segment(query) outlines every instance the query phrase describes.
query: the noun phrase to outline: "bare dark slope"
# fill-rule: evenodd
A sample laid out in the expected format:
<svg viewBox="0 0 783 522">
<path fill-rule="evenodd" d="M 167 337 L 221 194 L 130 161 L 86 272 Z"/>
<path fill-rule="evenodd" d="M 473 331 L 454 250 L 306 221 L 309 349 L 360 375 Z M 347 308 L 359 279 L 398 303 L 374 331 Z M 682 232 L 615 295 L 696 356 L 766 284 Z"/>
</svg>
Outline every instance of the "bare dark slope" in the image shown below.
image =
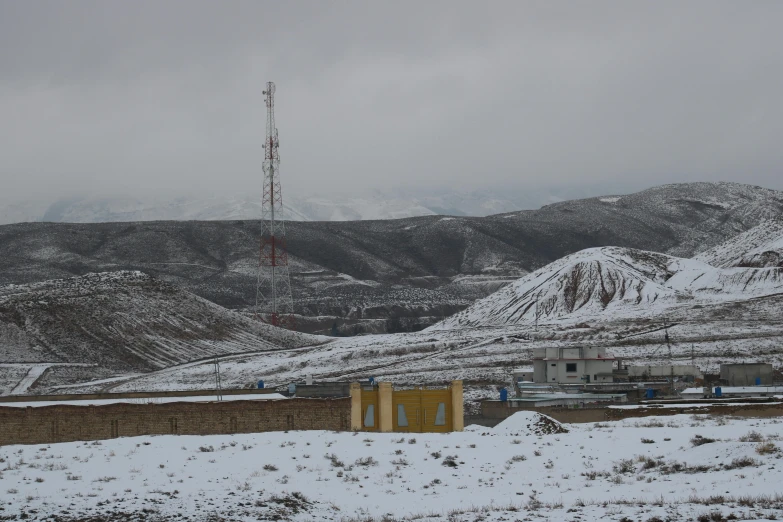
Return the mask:
<svg viewBox="0 0 783 522">
<path fill-rule="evenodd" d="M 393 317 L 424 324 L 457 311 L 504 284 L 561 257 L 586 248 L 610 245 L 662 252 L 688 258 L 758 224 L 762 219 L 783 215 L 783 193 L 747 185 L 720 183 L 696 183 L 657 187 L 631 195 L 584 199 L 549 205 L 541 209 L 480 218 L 435 216 L 385 221 L 331 222 L 289 222 L 288 227 L 294 291 L 299 313 L 309 316 L 327 316 L 313 322 L 302 321 L 305 329 L 327 328 L 333 317 L 355 320 L 376 319 L 385 325 Z M 254 303 L 257 242 L 260 231 L 258 221 L 225 222 L 162 222 L 75 224 L 38 223 L 0 226 L 0 283 L 24 283 L 105 270 L 141 270 L 229 308 L 246 308 Z"/>
</svg>

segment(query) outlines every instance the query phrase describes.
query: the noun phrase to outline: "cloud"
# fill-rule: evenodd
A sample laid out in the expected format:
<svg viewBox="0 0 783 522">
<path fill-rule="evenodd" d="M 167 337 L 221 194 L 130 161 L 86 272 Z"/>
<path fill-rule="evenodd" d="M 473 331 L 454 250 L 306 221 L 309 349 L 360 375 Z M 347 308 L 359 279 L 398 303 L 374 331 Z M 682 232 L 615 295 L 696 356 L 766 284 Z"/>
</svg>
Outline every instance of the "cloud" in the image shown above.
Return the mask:
<svg viewBox="0 0 783 522">
<path fill-rule="evenodd" d="M 261 90 L 268 79 L 276 83 L 284 191 L 333 191 L 402 186 L 465 188 L 618 181 L 644 186 L 680 180 L 733 180 L 782 188 L 783 74 L 782 2 L 488 2 L 347 2 L 53 1 L 0 3 L 0 171 L 6 198 L 56 197 L 82 193 L 185 194 L 256 190 L 260 183 L 265 111 Z"/>
</svg>

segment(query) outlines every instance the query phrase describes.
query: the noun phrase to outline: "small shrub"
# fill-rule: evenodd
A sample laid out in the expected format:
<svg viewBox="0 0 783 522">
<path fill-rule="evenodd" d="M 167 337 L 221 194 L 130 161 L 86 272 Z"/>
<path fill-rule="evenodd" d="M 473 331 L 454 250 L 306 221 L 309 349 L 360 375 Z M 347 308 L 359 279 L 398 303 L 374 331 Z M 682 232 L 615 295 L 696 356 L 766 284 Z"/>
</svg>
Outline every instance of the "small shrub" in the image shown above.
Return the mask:
<svg viewBox="0 0 783 522">
<path fill-rule="evenodd" d="M 416 444 L 416 442 L 417 442 L 415 438 L 411 438 L 407 440 L 408 444 Z"/>
<path fill-rule="evenodd" d="M 333 453 L 331 454 L 326 454 L 324 457 L 328 460 L 330 460 L 332 468 L 333 467 L 345 467 L 344 462 L 338 459 L 338 457 Z"/>
<path fill-rule="evenodd" d="M 755 459 L 748 457 L 740 457 L 732 460 L 730 464 L 724 466 L 724 468 L 729 470 L 734 469 L 738 469 L 746 467 L 755 466 L 759 464 Z"/>
<path fill-rule="evenodd" d="M 696 435 L 691 439 L 691 443 L 694 447 L 716 442 L 716 440 L 711 438 L 700 436 L 702 435 Z"/>
<path fill-rule="evenodd" d="M 775 444 L 771 442 L 764 442 L 757 445 L 755 449 L 756 453 L 760 455 L 764 455 L 773 454 L 779 451 L 779 450 Z"/>
<path fill-rule="evenodd" d="M 36 483 L 43 483 L 44 481 L 44 479 L 40 477 L 37 477 L 35 480 Z"/>
<path fill-rule="evenodd" d="M 645 438 L 642 438 L 641 441 L 644 444 L 654 444 L 655 442 L 654 440 Z"/>
<path fill-rule="evenodd" d="M 747 433 L 739 438 L 739 441 L 744 442 L 761 442 L 765 439 L 760 433 L 754 430 Z"/>
<path fill-rule="evenodd" d="M 458 466 L 456 461 L 454 457 L 447 456 L 442 462 L 442 465 L 445 466 L 455 468 Z"/>
<path fill-rule="evenodd" d="M 629 459 L 624 459 L 615 463 L 612 468 L 614 472 L 620 474 L 624 474 L 634 472 L 635 468 L 633 460 Z"/>
<path fill-rule="evenodd" d="M 372 466 L 377 466 L 379 462 L 372 457 L 373 456 L 369 456 L 364 458 L 360 458 L 356 460 L 354 465 L 367 467 Z"/>
<path fill-rule="evenodd" d="M 440 459 L 441 457 L 441 453 L 438 451 L 434 451 L 436 452 L 432 452 L 431 455 L 434 459 Z"/>
<path fill-rule="evenodd" d="M 203 446 L 199 447 L 199 451 L 202 452 L 213 452 L 215 451 L 213 446 L 209 445 L 211 446 Z"/>
<path fill-rule="evenodd" d="M 270 471 L 275 472 L 273 471 L 278 471 L 278 467 L 272 464 L 265 464 L 262 468 L 266 471 Z"/>
</svg>

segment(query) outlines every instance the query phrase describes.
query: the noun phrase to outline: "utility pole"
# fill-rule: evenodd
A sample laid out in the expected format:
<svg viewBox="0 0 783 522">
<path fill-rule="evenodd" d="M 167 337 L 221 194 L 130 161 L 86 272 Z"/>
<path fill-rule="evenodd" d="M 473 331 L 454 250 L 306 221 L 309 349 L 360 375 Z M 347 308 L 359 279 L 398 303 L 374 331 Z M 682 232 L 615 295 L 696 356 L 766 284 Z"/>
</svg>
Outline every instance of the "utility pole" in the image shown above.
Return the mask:
<svg viewBox="0 0 783 522">
<path fill-rule="evenodd" d="M 293 306 L 289 274 L 285 227 L 279 169 L 280 162 L 278 133 L 275 125 L 274 102 L 275 86 L 273 82 L 267 82 L 264 92 L 267 110 L 266 135 L 264 146 L 262 205 L 262 226 L 255 310 L 256 317 L 273 325 L 294 329 Z"/>
<path fill-rule="evenodd" d="M 218 401 L 222 401 L 222 385 L 220 375 L 220 371 L 219 358 L 216 356 L 214 360 L 215 385 L 216 392 L 216 396 Z"/>
<path fill-rule="evenodd" d="M 673 362 L 672 349 L 668 332 L 668 328 L 665 317 L 664 320 L 664 325 L 665 339 L 668 349 L 669 360 L 670 370 L 670 392 L 673 397 L 675 393 L 674 384 L 674 373 Z"/>
<path fill-rule="evenodd" d="M 537 302 L 538 304 L 538 299 L 536 299 L 535 303 L 534 301 L 535 311 L 535 330 L 537 333 L 538 329 L 538 309 Z"/>
</svg>

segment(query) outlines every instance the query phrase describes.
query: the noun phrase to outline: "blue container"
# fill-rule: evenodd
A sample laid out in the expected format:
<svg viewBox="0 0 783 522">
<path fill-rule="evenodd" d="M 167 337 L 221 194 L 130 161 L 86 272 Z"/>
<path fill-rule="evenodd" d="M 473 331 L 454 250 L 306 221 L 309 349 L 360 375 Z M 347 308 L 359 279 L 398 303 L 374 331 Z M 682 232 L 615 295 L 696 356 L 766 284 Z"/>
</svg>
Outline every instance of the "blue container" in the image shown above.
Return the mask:
<svg viewBox="0 0 783 522">
<path fill-rule="evenodd" d="M 508 400 L 508 393 L 507 389 L 503 388 L 500 391 L 500 401 L 505 402 Z"/>
<path fill-rule="evenodd" d="M 263 380 L 259 380 L 257 385 L 258 389 L 264 389 L 264 382 Z"/>
<path fill-rule="evenodd" d="M 718 397 L 722 397 L 722 391 L 721 387 L 715 387 L 715 396 Z"/>
<path fill-rule="evenodd" d="M 655 395 L 655 390 L 651 388 L 648 388 L 646 391 L 646 398 L 649 399 L 654 399 Z"/>
<path fill-rule="evenodd" d="M 761 384 L 761 378 L 756 376 L 755 381 L 756 386 L 760 386 Z"/>
</svg>

